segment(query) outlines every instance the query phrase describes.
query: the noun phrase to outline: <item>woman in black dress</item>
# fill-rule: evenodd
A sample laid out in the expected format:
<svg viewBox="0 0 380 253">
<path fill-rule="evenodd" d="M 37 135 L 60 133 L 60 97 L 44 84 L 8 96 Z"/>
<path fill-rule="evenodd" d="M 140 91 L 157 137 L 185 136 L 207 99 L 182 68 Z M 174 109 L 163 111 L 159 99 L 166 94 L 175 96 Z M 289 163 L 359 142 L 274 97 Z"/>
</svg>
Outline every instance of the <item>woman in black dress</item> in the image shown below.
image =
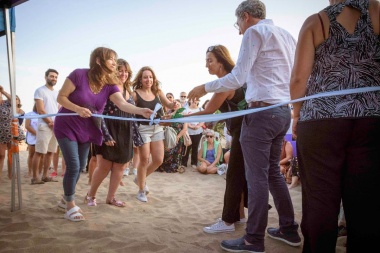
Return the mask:
<svg viewBox="0 0 380 253">
<path fill-rule="evenodd" d="M 102 146 L 97 146 L 97 166 L 92 177 L 90 190 L 87 195 L 85 200 L 89 206 L 95 206 L 97 205 L 95 196 L 98 188 L 104 179 L 111 170 L 110 182 L 106 202 L 107 204 L 114 205 L 118 207 L 125 207 L 125 202 L 116 199 L 115 194 L 123 176 L 124 169 L 132 158 L 133 154 L 133 144 L 139 146 L 143 144 L 141 137 L 138 132 L 136 122 L 130 121 L 111 119 L 104 119 L 107 131 L 103 131 L 104 141 Z M 132 72 L 128 63 L 122 59 L 117 59 L 119 78 L 121 82 L 118 86 L 123 96 L 127 102 L 134 104 L 133 98 L 131 95 L 130 81 Z M 104 115 L 131 118 L 133 115 L 120 110 L 114 103 L 108 100 L 103 112 Z"/>
</svg>

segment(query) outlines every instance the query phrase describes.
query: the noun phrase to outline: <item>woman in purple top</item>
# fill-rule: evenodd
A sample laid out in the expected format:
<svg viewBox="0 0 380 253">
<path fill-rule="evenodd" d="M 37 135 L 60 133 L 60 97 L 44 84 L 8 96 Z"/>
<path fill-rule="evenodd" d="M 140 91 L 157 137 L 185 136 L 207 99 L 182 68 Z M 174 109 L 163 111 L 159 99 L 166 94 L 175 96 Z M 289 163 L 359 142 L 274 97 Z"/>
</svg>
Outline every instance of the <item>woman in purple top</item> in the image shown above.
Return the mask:
<svg viewBox="0 0 380 253">
<path fill-rule="evenodd" d="M 92 113 L 101 114 L 108 98 L 120 109 L 127 112 L 140 115 L 149 118 L 152 113 L 151 109 L 143 108 L 138 108 L 131 104 L 126 102 L 116 85 L 120 82 L 117 76 L 116 65 L 117 53 L 110 48 L 99 47 L 92 52 L 90 58 L 90 69 L 76 69 L 67 77 L 58 96 L 58 103 L 62 105 L 59 113 L 76 113 L 80 116 L 71 116 L 57 117 L 54 126 L 54 131 L 67 166 L 63 182 L 64 193 L 62 203 L 66 202 L 66 211 L 64 218 L 74 221 L 80 221 L 85 219 L 80 212 L 80 208 L 75 205 L 75 187 L 80 175 L 80 171 L 85 168 L 90 144 L 102 145 L 103 137 L 100 125 L 100 118 L 92 117 Z"/>
</svg>

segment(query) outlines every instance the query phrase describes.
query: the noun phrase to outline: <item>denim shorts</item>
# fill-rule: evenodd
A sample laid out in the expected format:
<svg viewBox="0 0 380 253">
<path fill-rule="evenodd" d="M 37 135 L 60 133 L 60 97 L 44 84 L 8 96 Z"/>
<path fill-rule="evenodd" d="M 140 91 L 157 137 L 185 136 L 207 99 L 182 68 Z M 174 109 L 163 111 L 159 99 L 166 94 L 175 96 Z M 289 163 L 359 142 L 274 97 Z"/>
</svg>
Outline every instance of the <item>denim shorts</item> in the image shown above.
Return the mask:
<svg viewBox="0 0 380 253">
<path fill-rule="evenodd" d="M 146 143 L 160 141 L 160 140 L 164 140 L 165 136 L 164 135 L 163 127 L 159 125 L 151 125 L 153 126 L 148 125 L 144 125 L 140 124 L 139 127 L 139 131 L 144 142 L 144 144 Z"/>
</svg>

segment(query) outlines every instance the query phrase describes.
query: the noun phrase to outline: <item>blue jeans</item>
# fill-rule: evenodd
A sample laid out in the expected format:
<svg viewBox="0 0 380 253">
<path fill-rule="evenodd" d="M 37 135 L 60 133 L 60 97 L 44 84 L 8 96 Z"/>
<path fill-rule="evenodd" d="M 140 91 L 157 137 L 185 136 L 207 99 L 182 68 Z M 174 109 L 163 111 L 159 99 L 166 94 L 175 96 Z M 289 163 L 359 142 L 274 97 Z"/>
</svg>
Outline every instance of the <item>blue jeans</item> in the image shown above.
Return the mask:
<svg viewBox="0 0 380 253">
<path fill-rule="evenodd" d="M 273 197 L 275 206 L 278 212 L 280 229 L 283 232 L 297 232 L 298 225 L 294 220 L 294 211 L 290 195 L 285 180 L 281 174 L 279 165 L 282 141 L 290 125 L 290 109 L 286 107 L 279 107 L 266 110 L 244 116 L 240 139 L 245 165 L 245 169 L 248 191 L 248 219 L 245 238 L 248 242 L 260 247 L 264 251 L 264 239 L 268 218 L 269 189 Z"/>
<path fill-rule="evenodd" d="M 75 199 L 75 188 L 80 176 L 80 172 L 86 167 L 87 162 L 90 143 L 79 143 L 75 141 L 72 141 L 67 138 L 57 139 L 61 150 L 66 164 L 66 170 L 63 181 L 64 195 L 64 199 L 70 202 Z"/>
</svg>

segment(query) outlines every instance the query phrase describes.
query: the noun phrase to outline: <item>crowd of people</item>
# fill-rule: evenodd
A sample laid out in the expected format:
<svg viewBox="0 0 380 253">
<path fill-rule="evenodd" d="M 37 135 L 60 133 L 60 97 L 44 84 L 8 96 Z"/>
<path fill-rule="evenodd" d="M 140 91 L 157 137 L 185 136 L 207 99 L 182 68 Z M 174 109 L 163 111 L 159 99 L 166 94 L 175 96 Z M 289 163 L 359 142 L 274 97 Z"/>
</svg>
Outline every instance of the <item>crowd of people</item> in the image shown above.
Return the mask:
<svg viewBox="0 0 380 253">
<path fill-rule="evenodd" d="M 22 112 L 20 97 L 16 99 L 17 114 L 31 116 L 75 112 L 76 116 L 50 116 L 37 119 L 29 118 L 25 120 L 29 172 L 32 186 L 57 181 L 59 153 L 63 154 L 63 194 L 57 205 L 65 212 L 64 218 L 74 222 L 86 219 L 75 201 L 76 186 L 81 172 L 88 166 L 90 187 L 84 200 L 89 206 L 97 206 L 96 192 L 109 174 L 109 188 L 105 203 L 118 207 L 125 207 L 127 203 L 115 197 L 123 177 L 130 174 L 129 165 L 133 161 L 134 182 L 138 188 L 136 198 L 142 202 L 148 202 L 149 187 L 146 180 L 153 172 L 184 173 L 188 166 L 203 174 L 217 174 L 221 163 L 226 174 L 226 184 L 222 217 L 202 230 L 207 233 L 234 232 L 236 223 L 246 223 L 245 235 L 236 239 L 222 241 L 220 245 L 224 250 L 232 252 L 265 252 L 265 235 L 295 247 L 300 246 L 302 241 L 298 231 L 300 227 L 303 235 L 303 252 L 334 252 L 339 229 L 338 217 L 344 212 L 345 221 L 344 226 L 348 252 L 365 252 L 375 247 L 376 238 L 380 238 L 375 213 L 362 207 L 367 199 L 376 196 L 379 191 L 376 185 L 379 174 L 380 126 L 380 91 L 376 91 L 316 98 L 287 105 L 287 101 L 324 92 L 348 89 L 380 86 L 380 67 L 380 3 L 374 0 L 330 0 L 330 5 L 304 22 L 297 41 L 286 31 L 267 18 L 265 4 L 258 0 L 244 0 L 235 11 L 237 21 L 235 26 L 243 37 L 237 61 L 233 61 L 227 48 L 222 45 L 209 46 L 206 51 L 206 67 L 211 75 L 215 75 L 218 79 L 195 87 L 189 93 L 182 91 L 177 99 L 172 92 L 164 93 L 154 70 L 147 66 L 141 68 L 132 80 L 132 67 L 111 48 L 99 47 L 91 52 L 89 68 L 72 70 L 59 91 L 55 89 L 59 71 L 49 68 L 45 73 L 45 84 L 35 90 L 33 112 Z M 173 122 L 169 124 L 176 132 L 176 144 L 172 149 L 164 146 L 164 125 L 150 124 L 146 119 L 176 118 L 244 110 L 248 108 L 263 108 L 280 103 L 284 105 L 225 120 L 224 124 L 231 139 L 228 150 L 223 144 L 217 129 L 209 122 Z M 3 169 L 5 158 L 12 137 L 11 130 L 12 111 L 11 96 L 0 86 L 0 110 L 1 114 L 0 137 L 0 174 Z M 302 220 L 300 225 L 295 221 L 293 206 L 289 190 L 302 184 Z M 267 227 L 270 192 L 279 217 L 278 227 Z M 117 117 L 136 118 L 136 122 L 108 118 L 94 117 L 93 113 Z M 215 94 L 200 107 L 200 98 L 211 92 Z M 289 129 L 292 130 L 293 141 L 285 139 Z M 185 146 L 184 138 L 188 134 L 192 145 Z M 163 107 L 152 115 L 158 103 Z M 55 170 L 48 175 L 53 160 Z M 378 210 L 378 204 L 374 203 L 372 210 Z M 12 176 L 8 165 L 8 178 Z"/>
</svg>

